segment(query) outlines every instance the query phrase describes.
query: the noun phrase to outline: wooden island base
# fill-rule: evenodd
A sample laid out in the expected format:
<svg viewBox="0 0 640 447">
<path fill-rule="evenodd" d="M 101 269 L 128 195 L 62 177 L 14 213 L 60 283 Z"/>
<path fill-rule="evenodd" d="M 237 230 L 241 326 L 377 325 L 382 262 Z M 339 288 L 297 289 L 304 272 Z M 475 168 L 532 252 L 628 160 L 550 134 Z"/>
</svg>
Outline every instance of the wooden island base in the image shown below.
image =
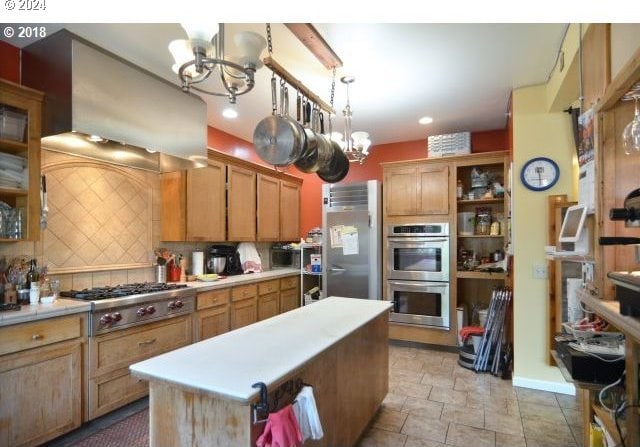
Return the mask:
<svg viewBox="0 0 640 447">
<path fill-rule="evenodd" d="M 308 440 L 304 446 L 354 446 L 367 427 L 388 391 L 388 313 L 385 312 L 326 349 L 298 369 L 290 372 L 278 382 L 269 386 L 269 401 L 274 390 L 287 380 L 300 378 L 307 384 L 312 385 L 325 435 L 323 439 L 316 441 Z M 150 380 L 150 447 L 179 446 L 255 446 L 255 442 L 263 430 L 265 423 L 253 424 L 251 403 L 258 401 L 259 397 L 245 403 L 163 381 Z M 287 355 L 287 347 L 283 346 L 281 351 L 272 353 L 275 357 Z M 288 397 L 279 407 L 291 402 Z"/>
</svg>

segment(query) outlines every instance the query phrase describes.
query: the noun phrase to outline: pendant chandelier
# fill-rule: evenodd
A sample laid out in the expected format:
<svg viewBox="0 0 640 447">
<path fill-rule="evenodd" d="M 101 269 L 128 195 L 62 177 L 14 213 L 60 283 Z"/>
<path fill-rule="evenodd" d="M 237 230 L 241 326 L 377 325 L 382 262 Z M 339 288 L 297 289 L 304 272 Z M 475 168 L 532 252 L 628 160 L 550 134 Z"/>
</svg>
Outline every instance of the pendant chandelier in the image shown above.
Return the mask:
<svg viewBox="0 0 640 447">
<path fill-rule="evenodd" d="M 252 90 L 255 84 L 254 74 L 262 65 L 260 55 L 267 43 L 261 35 L 248 31 L 239 32 L 234 37 L 234 41 L 240 52 L 239 56 L 225 58 L 225 42 L 224 23 L 211 25 L 193 24 L 182 24 L 183 29 L 187 32 L 188 39 L 180 39 L 170 42 L 168 48 L 174 59 L 173 71 L 177 73 L 182 85 L 182 89 L 187 92 L 192 89 L 198 92 L 210 95 L 228 97 L 231 104 L 235 104 L 237 96 L 245 94 Z M 213 79 L 218 75 L 221 86 L 215 90 L 205 87 L 203 83 L 209 79 Z"/>
<path fill-rule="evenodd" d="M 355 77 L 351 76 L 345 76 L 341 78 L 341 82 L 345 84 L 347 89 L 347 104 L 343 111 L 344 121 L 344 136 L 336 132 L 332 133 L 331 138 L 338 143 L 347 156 L 350 162 L 356 162 L 363 164 L 369 154 L 368 150 L 371 144 L 368 133 L 363 131 L 352 131 L 352 110 L 350 104 L 349 89 L 349 85 L 355 81 Z"/>
</svg>

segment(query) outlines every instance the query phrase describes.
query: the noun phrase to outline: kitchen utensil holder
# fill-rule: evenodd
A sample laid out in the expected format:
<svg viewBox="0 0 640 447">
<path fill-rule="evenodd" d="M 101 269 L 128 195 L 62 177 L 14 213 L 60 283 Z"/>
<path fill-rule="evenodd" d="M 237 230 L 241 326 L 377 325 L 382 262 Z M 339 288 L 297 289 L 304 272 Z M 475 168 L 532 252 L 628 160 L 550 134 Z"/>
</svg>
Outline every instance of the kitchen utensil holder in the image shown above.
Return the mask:
<svg viewBox="0 0 640 447">
<path fill-rule="evenodd" d="M 155 281 L 158 283 L 166 283 L 167 281 L 167 267 L 168 266 L 159 264 L 155 266 Z"/>
<path fill-rule="evenodd" d="M 258 424 L 266 421 L 269 413 L 276 411 L 279 409 L 280 400 L 286 396 L 292 398 L 298 394 L 304 386 L 312 386 L 303 382 L 301 378 L 294 380 L 292 379 L 285 382 L 277 388 L 270 402 L 267 394 L 269 394 L 267 386 L 264 382 L 253 383 L 252 388 L 258 388 L 260 391 L 260 398 L 259 402 L 252 404 L 253 416 L 253 425 Z M 262 419 L 258 417 L 262 415 Z"/>
</svg>

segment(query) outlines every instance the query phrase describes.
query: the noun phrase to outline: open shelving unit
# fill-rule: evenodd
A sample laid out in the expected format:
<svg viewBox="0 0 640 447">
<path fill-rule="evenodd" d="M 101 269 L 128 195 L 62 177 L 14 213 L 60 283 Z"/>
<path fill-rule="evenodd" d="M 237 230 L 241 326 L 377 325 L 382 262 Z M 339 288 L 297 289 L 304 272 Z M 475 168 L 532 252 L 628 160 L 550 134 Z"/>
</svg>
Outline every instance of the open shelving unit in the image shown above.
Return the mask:
<svg viewBox="0 0 640 447">
<path fill-rule="evenodd" d="M 26 163 L 26 188 L 0 188 L 0 201 L 4 202 L 14 209 L 19 209 L 22 216 L 21 231 L 13 237 L 6 237 L 7 230 L 0 232 L 0 242 L 12 242 L 28 240 L 38 240 L 40 235 L 40 176 L 41 172 L 40 163 L 41 113 L 43 93 L 11 82 L 0 78 L 0 115 L 5 107 L 11 110 L 14 116 L 23 116 L 25 120 L 25 130 L 23 136 L 5 134 L 0 136 L 0 152 L 24 158 Z"/>
<path fill-rule="evenodd" d="M 305 295 L 311 288 L 318 287 L 320 290 L 320 299 L 324 298 L 324 292 L 322 289 L 322 272 L 313 272 L 308 270 L 307 268 L 311 263 L 311 254 L 318 254 L 322 255 L 322 245 L 319 243 L 305 243 L 300 245 L 300 264 L 300 305 L 303 306 L 310 303 L 305 302 Z M 324 265 L 324 259 L 322 261 L 321 267 Z"/>
<path fill-rule="evenodd" d="M 472 169 L 488 174 L 488 178 L 501 183 L 505 190 L 504 195 L 499 197 L 468 199 L 457 199 L 456 204 L 456 218 L 461 213 L 476 213 L 478 208 L 488 208 L 491 213 L 491 220 L 500 222 L 501 228 L 499 235 L 477 234 L 474 227 L 474 234 L 460 234 L 463 230 L 456 224 L 456 233 L 452 233 L 453 246 L 452 256 L 458 259 L 456 271 L 454 276 L 457 282 L 457 296 L 456 307 L 465 307 L 469 315 L 466 324 L 471 323 L 471 312 L 474 305 L 484 309 L 488 307 L 492 291 L 496 287 L 507 285 L 510 279 L 507 272 L 490 272 L 477 269 L 471 270 L 464 270 L 459 258 L 461 249 L 474 252 L 478 260 L 489 255 L 489 262 L 493 262 L 491 254 L 499 249 L 506 257 L 509 234 L 509 198 L 507 194 L 508 171 L 509 159 L 508 153 L 493 153 L 492 155 L 472 157 L 456 163 L 454 183 L 461 182 L 465 195 L 472 189 L 471 178 Z"/>
</svg>

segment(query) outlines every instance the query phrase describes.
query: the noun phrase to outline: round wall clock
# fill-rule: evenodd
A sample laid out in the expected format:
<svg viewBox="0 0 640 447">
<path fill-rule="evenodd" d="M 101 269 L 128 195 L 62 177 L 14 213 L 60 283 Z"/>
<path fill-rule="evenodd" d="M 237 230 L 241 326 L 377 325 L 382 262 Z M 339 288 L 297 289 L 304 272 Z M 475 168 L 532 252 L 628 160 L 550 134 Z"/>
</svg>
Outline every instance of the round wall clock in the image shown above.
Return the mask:
<svg viewBox="0 0 640 447">
<path fill-rule="evenodd" d="M 523 184 L 529 189 L 535 191 L 543 191 L 549 189 L 555 185 L 559 178 L 560 174 L 560 170 L 556 162 L 546 157 L 536 157 L 527 161 L 522 168 L 520 177 Z"/>
</svg>

